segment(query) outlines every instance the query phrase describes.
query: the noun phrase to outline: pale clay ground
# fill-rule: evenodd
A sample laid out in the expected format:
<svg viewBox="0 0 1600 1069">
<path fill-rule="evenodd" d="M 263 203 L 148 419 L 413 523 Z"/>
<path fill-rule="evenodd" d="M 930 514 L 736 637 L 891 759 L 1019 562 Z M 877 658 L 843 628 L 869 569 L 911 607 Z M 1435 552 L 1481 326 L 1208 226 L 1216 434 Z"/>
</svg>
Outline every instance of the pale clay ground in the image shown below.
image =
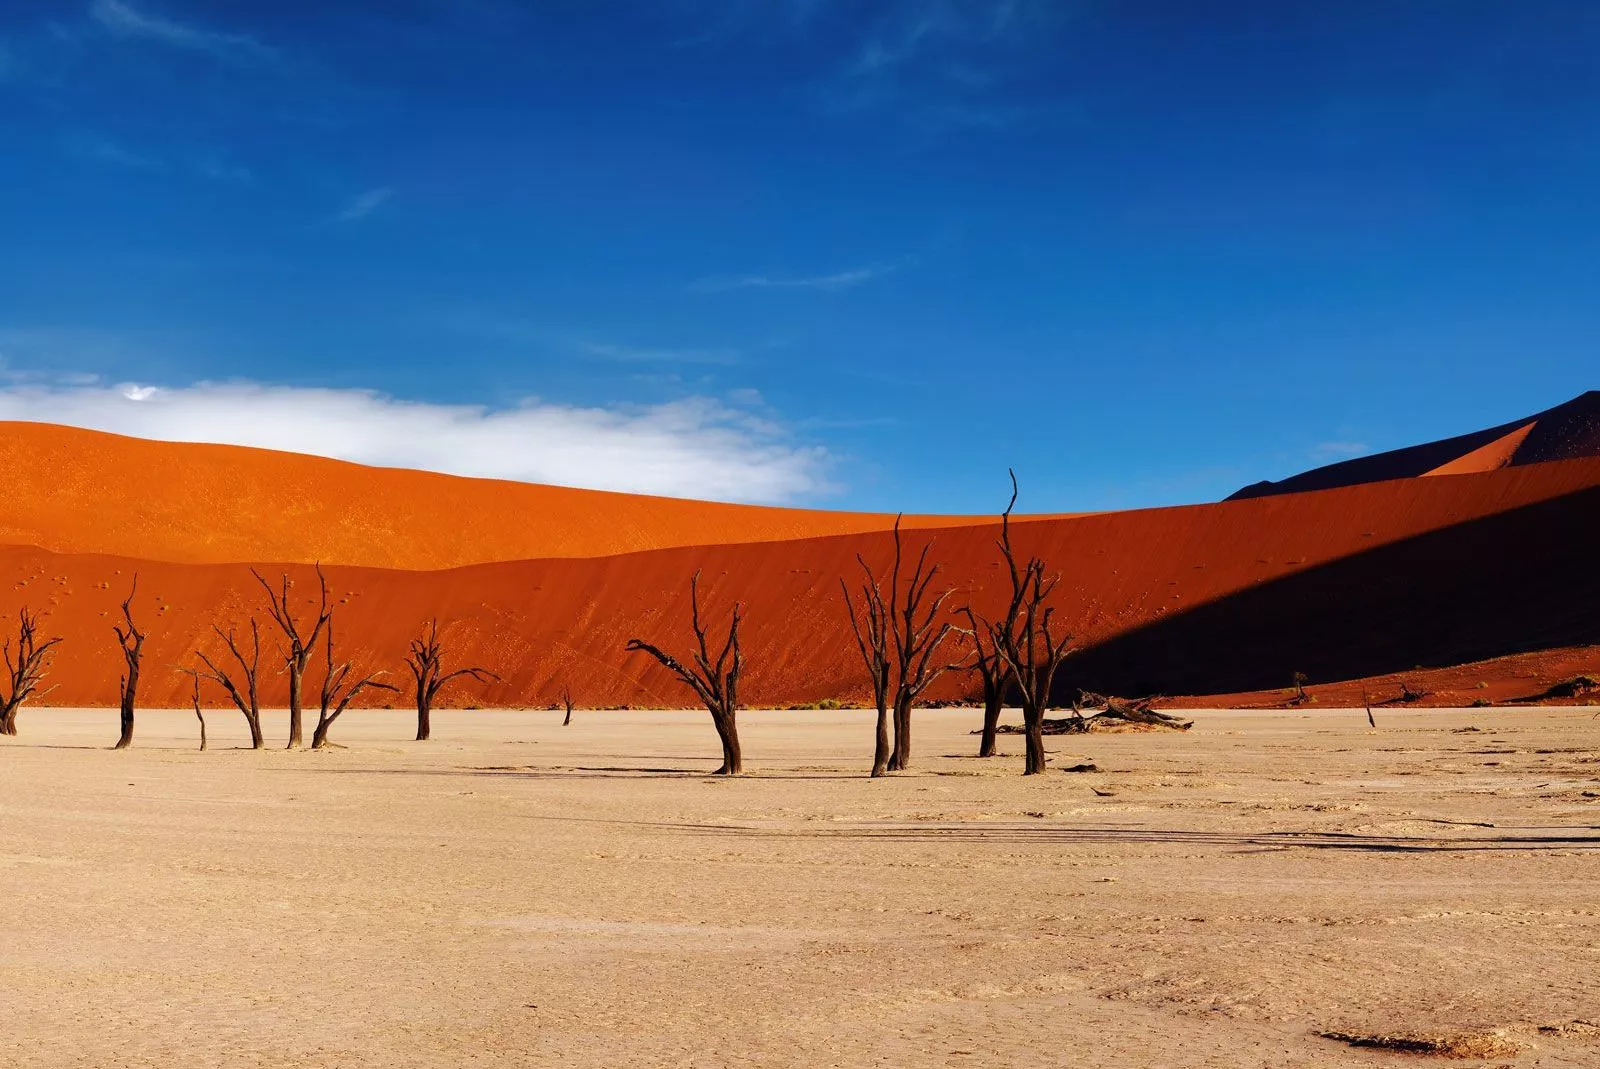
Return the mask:
<svg viewBox="0 0 1600 1069">
<path fill-rule="evenodd" d="M 1283 1067 L 1419 1065 L 1436 1059 L 1352 1048 L 1318 1033 L 1495 1032 L 1514 1053 L 1446 1065 L 1600 1066 L 1600 723 L 1587 710 L 1385 712 L 1372 732 L 1361 712 L 1200 713 L 1194 732 L 1052 738 L 1053 771 L 1024 780 L 1017 737 L 1004 738 L 1005 759 L 976 761 L 972 711 L 918 712 L 914 772 L 875 782 L 866 779 L 867 712 L 741 713 L 750 776 L 731 782 L 708 778 L 716 741 L 705 713 L 579 712 L 569 729 L 551 712 L 438 712 L 432 743 L 410 743 L 405 712 L 350 712 L 334 731 L 346 750 L 249 753 L 238 715 L 211 714 L 212 750 L 195 753 L 192 713 L 140 712 L 136 749 L 114 753 L 115 712 L 25 709 L 19 739 L 0 741 L 0 1067 L 923 1066 Z M 1098 774 L 1054 770 L 1087 759 Z"/>
</svg>

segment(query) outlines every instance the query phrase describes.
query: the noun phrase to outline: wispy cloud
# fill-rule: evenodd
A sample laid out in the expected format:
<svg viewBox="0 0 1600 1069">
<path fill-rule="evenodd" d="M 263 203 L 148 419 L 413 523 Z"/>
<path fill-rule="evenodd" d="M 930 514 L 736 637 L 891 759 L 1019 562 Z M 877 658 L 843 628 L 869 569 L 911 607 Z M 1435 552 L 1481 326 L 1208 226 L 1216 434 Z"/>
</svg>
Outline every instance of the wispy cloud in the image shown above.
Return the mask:
<svg viewBox="0 0 1600 1069">
<path fill-rule="evenodd" d="M 1365 443 L 1357 441 L 1327 441 L 1315 445 L 1311 452 L 1313 459 L 1325 462 L 1356 457 L 1371 452 L 1370 446 Z"/>
<path fill-rule="evenodd" d="M 698 364 L 708 365 L 731 366 L 739 362 L 740 354 L 737 350 L 725 348 L 643 348 L 603 343 L 586 343 L 581 347 L 585 353 L 597 359 L 622 363 Z"/>
<path fill-rule="evenodd" d="M 700 279 L 690 286 L 692 292 L 710 293 L 744 289 L 778 289 L 832 291 L 847 289 L 892 274 L 900 268 L 897 264 L 870 265 L 817 275 L 779 275 L 757 274 L 732 277 Z"/>
<path fill-rule="evenodd" d="M 1050 0 L 947 0 L 938 4 L 916 1 L 884 6 L 883 13 L 848 69 L 851 73 L 872 76 L 919 63 L 935 65 L 940 74 L 960 83 L 988 84 L 1004 74 L 995 62 L 997 56 L 1016 53 L 1039 44 L 1038 36 L 1060 23 L 1060 5 Z"/>
<path fill-rule="evenodd" d="M 84 387 L 100 383 L 99 376 L 91 373 L 77 372 L 63 372 L 45 369 L 19 368 L 11 365 L 4 352 L 0 350 L 0 382 L 18 386 Z M 4 333 L 0 333 L 1 341 Z"/>
<path fill-rule="evenodd" d="M 434 321 L 451 330 L 475 337 L 535 350 L 549 356 L 565 359 L 576 358 L 619 365 L 696 365 L 730 367 L 742 363 L 748 350 L 733 345 L 631 344 L 606 339 L 600 331 L 553 326 L 547 322 L 475 308 L 459 308 L 440 314 Z M 759 348 L 771 348 L 770 343 Z"/>
<path fill-rule="evenodd" d="M 1046 0 L 947 0 L 931 3 L 909 1 L 883 6 L 882 13 L 855 41 L 854 50 L 822 87 L 822 98 L 829 107 L 847 111 L 893 111 L 928 132 L 960 127 L 996 129 L 1017 125 L 1024 114 L 1007 88 L 1018 76 L 1045 63 L 1060 62 L 1049 40 L 1062 21 L 1062 5 Z"/>
<path fill-rule="evenodd" d="M 332 217 L 332 222 L 348 223 L 358 221 L 371 215 L 392 197 L 393 191 L 388 188 L 377 188 L 362 193 L 356 197 L 342 210 Z"/>
<path fill-rule="evenodd" d="M 97 163 L 135 170 L 162 170 L 162 163 L 154 157 L 133 151 L 116 142 L 100 136 L 79 134 L 66 137 L 64 143 L 66 150 L 74 156 Z"/>
<path fill-rule="evenodd" d="M 207 55 L 226 62 L 260 64 L 278 62 L 281 57 L 277 50 L 247 35 L 217 31 L 182 22 L 138 8 L 124 0 L 93 0 L 89 7 L 89 17 L 106 31 L 122 37 L 147 41 Z"/>
<path fill-rule="evenodd" d="M 173 388 L 130 383 L 113 386 L 22 378 L 0 385 L 0 419 L 52 422 L 159 440 L 228 443 L 315 454 L 374 465 L 631 492 L 750 502 L 783 503 L 828 493 L 829 454 L 823 448 L 796 443 L 766 411 L 750 411 L 748 397 L 730 401 L 698 396 L 652 406 L 579 407 L 532 400 L 510 409 L 404 401 L 370 390 L 301 388 L 245 382 L 201 383 Z"/>
<path fill-rule="evenodd" d="M 72 133 L 64 136 L 61 141 L 64 150 L 78 159 L 115 168 L 193 176 L 220 183 L 249 184 L 255 182 L 255 174 L 248 168 L 215 151 L 175 149 L 162 153 L 128 147 L 125 143 L 94 133 Z"/>
<path fill-rule="evenodd" d="M 1061 0 L 876 0 L 870 4 L 832 0 L 678 0 L 661 5 L 685 26 L 675 45 L 709 50 L 767 50 L 792 59 L 797 41 L 804 42 L 805 62 L 815 64 L 807 74 L 814 101 L 830 113 L 892 116 L 928 134 L 955 129 L 994 129 L 1016 127 L 1055 107 L 1037 93 L 1020 93 L 1018 86 L 1062 64 L 1061 29 L 1071 21 L 1078 6 Z"/>
<path fill-rule="evenodd" d="M 256 179 L 255 173 L 247 167 L 213 155 L 200 158 L 195 167 L 201 176 L 214 181 L 247 184 L 254 183 Z"/>
</svg>

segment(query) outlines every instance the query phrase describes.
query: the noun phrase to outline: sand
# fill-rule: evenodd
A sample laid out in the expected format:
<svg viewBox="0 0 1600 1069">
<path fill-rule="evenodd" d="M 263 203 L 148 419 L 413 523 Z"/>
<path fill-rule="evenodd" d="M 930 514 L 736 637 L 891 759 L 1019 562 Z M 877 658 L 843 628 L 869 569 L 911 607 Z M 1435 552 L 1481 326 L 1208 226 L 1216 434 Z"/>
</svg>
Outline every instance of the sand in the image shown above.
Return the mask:
<svg viewBox="0 0 1600 1069">
<path fill-rule="evenodd" d="M 439 569 L 495 561 L 556 557 L 591 557 L 676 546 L 777 540 L 889 529 L 894 515 L 717 503 L 372 467 L 314 456 L 238 446 L 152 441 L 57 425 L 0 421 L 0 452 L 8 459 L 7 496 L 0 518 L 0 544 L 37 546 L 53 552 L 118 554 L 147 560 L 190 563 L 311 562 L 403 569 Z M 905 519 L 907 527 L 950 526 L 963 518 L 914 516 Z"/>
<path fill-rule="evenodd" d="M 113 754 L 114 712 L 25 710 L 21 737 L 0 743 L 0 1064 L 11 1067 L 860 1066 L 1310 1067 L 1428 1064 L 1430 1058 L 1356 1047 L 1322 1033 L 1393 1037 L 1471 1056 L 1445 1065 L 1600 1065 L 1600 729 L 1587 710 L 1384 712 L 1374 733 L 1360 712 L 1198 713 L 1194 731 L 1049 739 L 1057 767 L 1089 760 L 1102 772 L 1021 778 L 1018 738 L 1002 739 L 1006 759 L 973 760 L 972 711 L 918 713 L 916 771 L 879 782 L 865 779 L 868 722 L 855 712 L 743 713 L 750 777 L 713 780 L 714 737 L 703 713 L 579 713 L 570 729 L 548 712 L 436 712 L 433 743 L 409 744 L 403 713 L 351 712 L 335 731 L 348 750 L 244 752 L 238 716 L 212 716 L 212 752 L 194 753 L 192 714 L 141 712 L 136 749 Z"/>
<path fill-rule="evenodd" d="M 1205 505 L 1019 523 L 1018 553 L 1037 553 L 1064 576 L 1055 596 L 1059 618 L 1081 649 L 1063 668 L 1063 683 L 1119 694 L 1225 694 L 1288 685 L 1297 670 L 1318 684 L 1561 647 L 1600 644 L 1600 574 L 1593 566 L 1593 532 L 1600 523 L 1600 457 Z M 744 690 L 751 704 L 779 706 L 868 697 L 839 590 L 838 577 L 858 575 L 857 552 L 887 571 L 889 536 L 881 533 L 800 540 L 670 548 L 598 558 L 517 561 L 441 571 L 327 568 L 340 637 L 363 661 L 406 678 L 399 660 L 425 620 L 437 616 L 455 657 L 499 672 L 504 682 L 456 700 L 505 707 L 547 705 L 567 682 L 583 705 L 649 707 L 684 703 L 680 687 L 649 657 L 622 652 L 635 635 L 681 649 L 689 634 L 688 578 L 700 569 L 708 613 L 720 617 L 736 599 L 746 606 Z M 115 703 L 122 664 L 110 628 L 135 571 L 140 575 L 138 618 L 150 636 L 141 694 L 152 705 L 184 702 L 190 683 L 172 666 L 192 662 L 195 648 L 222 653 L 211 626 L 240 626 L 266 602 L 246 565 L 178 564 L 0 546 L 0 621 L 24 605 L 49 612 L 45 633 L 66 636 L 57 654 L 55 701 L 71 706 Z M 996 612 L 1005 587 L 992 525 L 908 533 L 912 552 L 931 538 L 946 582 L 983 611 Z M 971 694 L 974 680 L 950 675 L 928 697 L 948 701 Z M 304 598 L 316 589 L 310 567 L 291 567 Z M 271 702 L 286 702 L 281 678 L 264 692 Z"/>
</svg>

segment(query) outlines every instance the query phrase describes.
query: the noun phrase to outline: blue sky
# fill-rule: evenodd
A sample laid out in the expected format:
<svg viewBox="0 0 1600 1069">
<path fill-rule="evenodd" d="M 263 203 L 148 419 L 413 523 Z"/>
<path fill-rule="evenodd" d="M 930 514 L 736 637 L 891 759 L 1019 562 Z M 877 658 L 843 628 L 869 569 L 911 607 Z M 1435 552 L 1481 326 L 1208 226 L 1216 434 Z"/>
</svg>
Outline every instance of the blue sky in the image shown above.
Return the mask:
<svg viewBox="0 0 1600 1069">
<path fill-rule="evenodd" d="M 1600 6 L 1583 2 L 1162 3 L 758 0 L 382 0 L 308 3 L 256 0 L 7 0 L 0 21 L 0 416 L 70 421 L 154 436 L 232 440 L 446 470 L 697 496 L 906 511 L 988 511 L 1004 501 L 1006 466 L 1017 467 L 1032 511 L 1128 507 L 1214 499 L 1259 478 L 1509 420 L 1592 387 L 1600 309 Z"/>
</svg>

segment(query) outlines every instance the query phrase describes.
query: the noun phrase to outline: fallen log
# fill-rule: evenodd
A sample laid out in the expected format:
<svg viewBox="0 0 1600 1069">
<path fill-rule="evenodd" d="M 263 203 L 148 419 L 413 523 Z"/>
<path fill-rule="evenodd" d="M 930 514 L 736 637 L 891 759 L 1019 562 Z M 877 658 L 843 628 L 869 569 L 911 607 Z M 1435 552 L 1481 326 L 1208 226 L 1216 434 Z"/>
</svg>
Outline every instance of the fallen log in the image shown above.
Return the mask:
<svg viewBox="0 0 1600 1069">
<path fill-rule="evenodd" d="M 1085 692 L 1072 706 L 1072 717 L 1046 718 L 1042 721 L 1042 732 L 1046 735 L 1061 735 L 1085 733 L 1115 724 L 1135 724 L 1172 730 L 1187 731 L 1192 727 L 1193 722 L 1154 710 L 1153 705 L 1160 697 L 1150 697 L 1131 701 Z M 1002 725 L 997 728 L 999 734 L 1021 734 L 1024 728 L 1017 725 Z M 1101 708 L 1086 715 L 1085 709 Z"/>
</svg>

